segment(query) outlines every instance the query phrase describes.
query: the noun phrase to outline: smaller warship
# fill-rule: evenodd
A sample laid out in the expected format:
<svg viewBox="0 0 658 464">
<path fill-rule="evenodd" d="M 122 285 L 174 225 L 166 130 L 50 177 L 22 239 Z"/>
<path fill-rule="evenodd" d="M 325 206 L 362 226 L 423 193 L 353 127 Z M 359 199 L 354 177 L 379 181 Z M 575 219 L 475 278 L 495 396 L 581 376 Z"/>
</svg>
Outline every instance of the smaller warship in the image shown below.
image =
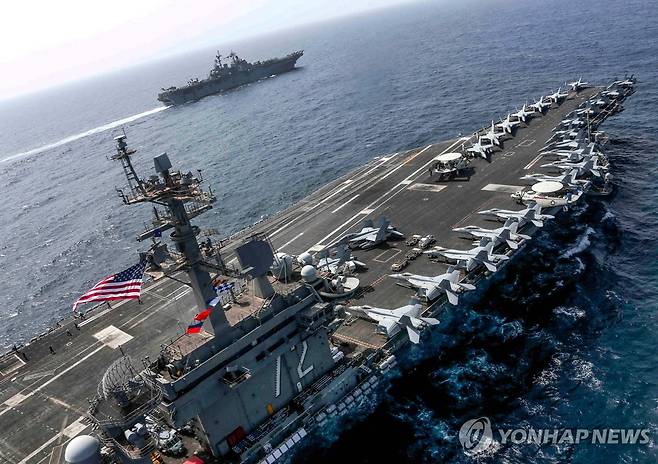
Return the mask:
<svg viewBox="0 0 658 464">
<path fill-rule="evenodd" d="M 168 105 L 176 105 L 198 100 L 204 97 L 218 93 L 271 76 L 280 74 L 290 71 L 294 68 L 297 61 L 303 54 L 302 50 L 288 54 L 284 57 L 251 63 L 239 57 L 236 53 L 232 52 L 225 58 L 217 51 L 214 66 L 210 72 L 208 78 L 202 80 L 191 78 L 185 86 L 177 87 L 162 88 L 162 92 L 158 94 L 158 100 Z"/>
</svg>

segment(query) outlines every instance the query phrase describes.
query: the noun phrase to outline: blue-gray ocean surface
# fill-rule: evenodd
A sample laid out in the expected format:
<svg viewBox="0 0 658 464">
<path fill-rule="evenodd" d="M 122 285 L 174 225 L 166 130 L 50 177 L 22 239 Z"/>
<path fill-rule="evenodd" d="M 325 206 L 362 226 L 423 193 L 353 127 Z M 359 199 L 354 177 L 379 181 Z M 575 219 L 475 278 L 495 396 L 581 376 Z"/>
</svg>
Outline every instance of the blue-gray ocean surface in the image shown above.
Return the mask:
<svg viewBox="0 0 658 464">
<path fill-rule="evenodd" d="M 526 463 L 655 462 L 658 416 L 657 310 L 658 306 L 658 151 L 656 110 L 658 102 L 658 7 L 651 1 L 509 1 L 421 3 L 223 46 L 222 51 L 236 50 L 249 59 L 261 59 L 304 48 L 301 69 L 192 104 L 154 112 L 123 124 L 133 146 L 139 149 L 137 168 L 150 173 L 152 156 L 167 150 L 177 167 L 200 168 L 220 197 L 217 207 L 198 221 L 227 235 L 288 206 L 324 184 L 377 156 L 434 142 L 472 131 L 525 102 L 579 77 L 601 83 L 634 71 L 641 81 L 626 110 L 603 126 L 612 138 L 606 149 L 614 166 L 618 193 L 605 201 L 590 200 L 540 234 L 506 272 L 496 278 L 477 305 L 452 310 L 427 343 L 405 354 L 409 367 L 392 380 L 392 386 L 357 417 L 323 431 L 295 455 L 295 462 L 473 462 L 463 454 L 456 434 L 465 419 L 488 416 L 494 427 L 650 428 L 653 433 L 650 445 L 503 445 L 479 461 Z M 123 208 L 113 188 L 125 184 L 120 167 L 107 159 L 120 125 L 101 132 L 92 129 L 155 109 L 157 89 L 206 74 L 215 51 L 204 50 L 0 104 L 0 238 L 0 346 L 26 341 L 69 313 L 76 297 L 100 278 L 133 264 L 140 246 L 133 240 L 149 213 L 148 208 Z M 40 148 L 70 137 L 74 139 L 47 149 Z"/>
</svg>

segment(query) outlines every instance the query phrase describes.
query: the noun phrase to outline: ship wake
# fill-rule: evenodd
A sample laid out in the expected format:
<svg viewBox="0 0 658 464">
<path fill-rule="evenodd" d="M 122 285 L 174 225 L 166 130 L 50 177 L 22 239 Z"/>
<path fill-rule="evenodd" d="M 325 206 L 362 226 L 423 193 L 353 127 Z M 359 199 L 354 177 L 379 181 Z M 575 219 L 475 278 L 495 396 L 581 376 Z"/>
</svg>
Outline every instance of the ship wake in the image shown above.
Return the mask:
<svg viewBox="0 0 658 464">
<path fill-rule="evenodd" d="M 84 138 L 89 136 L 107 131 L 135 121 L 161 112 L 169 108 L 169 106 L 160 106 L 147 111 L 126 117 L 113 121 L 77 134 L 69 136 L 57 141 L 26 151 L 0 158 L 0 163 L 10 162 L 15 160 L 44 152 Z"/>
</svg>

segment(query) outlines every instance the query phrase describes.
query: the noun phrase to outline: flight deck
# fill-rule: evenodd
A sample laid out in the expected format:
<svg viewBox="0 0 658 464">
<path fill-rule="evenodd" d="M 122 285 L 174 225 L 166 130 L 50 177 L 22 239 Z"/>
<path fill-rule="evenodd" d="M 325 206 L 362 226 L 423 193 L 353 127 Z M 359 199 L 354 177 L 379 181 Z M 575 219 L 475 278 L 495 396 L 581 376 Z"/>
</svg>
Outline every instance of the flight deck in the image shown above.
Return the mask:
<svg viewBox="0 0 658 464">
<path fill-rule="evenodd" d="M 362 167 L 332 182 L 291 207 L 236 234 L 223 244 L 222 255 L 229 264 L 236 262 L 234 250 L 255 233 L 267 236 L 275 251 L 295 255 L 311 250 L 319 250 L 335 242 L 347 233 L 359 231 L 364 220 L 385 217 L 406 237 L 432 234 L 441 246 L 466 250 L 473 247 L 473 239 L 464 239 L 451 229 L 471 225 L 494 228 L 503 224 L 476 213 L 487 208 L 524 209 L 510 195 L 526 185 L 518 178 L 533 172 L 552 172 L 538 167 L 545 162 L 538 153 L 562 119 L 601 88 L 587 88 L 577 93 L 572 91 L 567 99 L 521 126 L 488 160 L 473 158 L 470 177 L 443 181 L 430 169 L 439 155 L 463 150 L 473 137 L 462 137 L 376 158 Z M 16 464 L 59 462 L 64 445 L 79 433 L 89 433 L 90 426 L 86 418 L 89 396 L 94 392 L 107 366 L 125 353 L 137 363 L 156 355 L 161 346 L 170 344 L 184 333 L 187 324 L 198 310 L 184 273 L 176 274 L 177 281 L 164 278 L 146 284 L 140 303 L 133 301 L 101 305 L 81 318 L 66 320 L 48 333 L 4 356 L 0 362 L 0 462 Z M 389 277 L 392 265 L 402 259 L 413 247 L 400 240 L 391 240 L 367 250 L 353 249 L 353 256 L 367 265 L 367 270 L 357 273 L 362 288 L 346 304 L 393 308 L 406 304 L 415 293 Z M 378 349 L 386 343 L 386 337 L 374 330 L 374 324 L 355 318 L 332 334 L 335 339 L 350 342 L 364 349 Z M 432 276 L 445 273 L 449 265 L 421 255 L 406 264 L 404 272 Z M 260 304 L 245 287 L 236 297 L 244 303 L 227 309 L 227 319 L 237 321 L 258 310 Z"/>
</svg>

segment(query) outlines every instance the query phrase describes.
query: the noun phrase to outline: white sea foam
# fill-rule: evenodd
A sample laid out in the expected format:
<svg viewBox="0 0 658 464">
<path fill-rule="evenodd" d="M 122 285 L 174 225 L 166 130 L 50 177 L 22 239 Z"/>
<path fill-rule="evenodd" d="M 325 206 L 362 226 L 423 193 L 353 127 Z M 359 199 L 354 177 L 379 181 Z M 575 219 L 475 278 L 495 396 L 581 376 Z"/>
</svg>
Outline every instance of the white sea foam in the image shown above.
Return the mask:
<svg viewBox="0 0 658 464">
<path fill-rule="evenodd" d="M 160 112 L 170 107 L 168 106 L 161 106 L 144 112 L 123 118 L 97 127 L 78 134 L 72 135 L 58 141 L 41 146 L 30 150 L 5 157 L 0 159 L 0 163 L 12 161 L 17 159 L 36 154 L 70 143 L 88 136 L 106 131 L 134 121 Z"/>
<path fill-rule="evenodd" d="M 582 252 L 590 246 L 591 242 L 589 238 L 592 233 L 596 232 L 590 227 L 588 227 L 585 232 L 580 238 L 576 244 L 565 251 L 561 256 L 563 258 L 569 258 Z"/>
</svg>

